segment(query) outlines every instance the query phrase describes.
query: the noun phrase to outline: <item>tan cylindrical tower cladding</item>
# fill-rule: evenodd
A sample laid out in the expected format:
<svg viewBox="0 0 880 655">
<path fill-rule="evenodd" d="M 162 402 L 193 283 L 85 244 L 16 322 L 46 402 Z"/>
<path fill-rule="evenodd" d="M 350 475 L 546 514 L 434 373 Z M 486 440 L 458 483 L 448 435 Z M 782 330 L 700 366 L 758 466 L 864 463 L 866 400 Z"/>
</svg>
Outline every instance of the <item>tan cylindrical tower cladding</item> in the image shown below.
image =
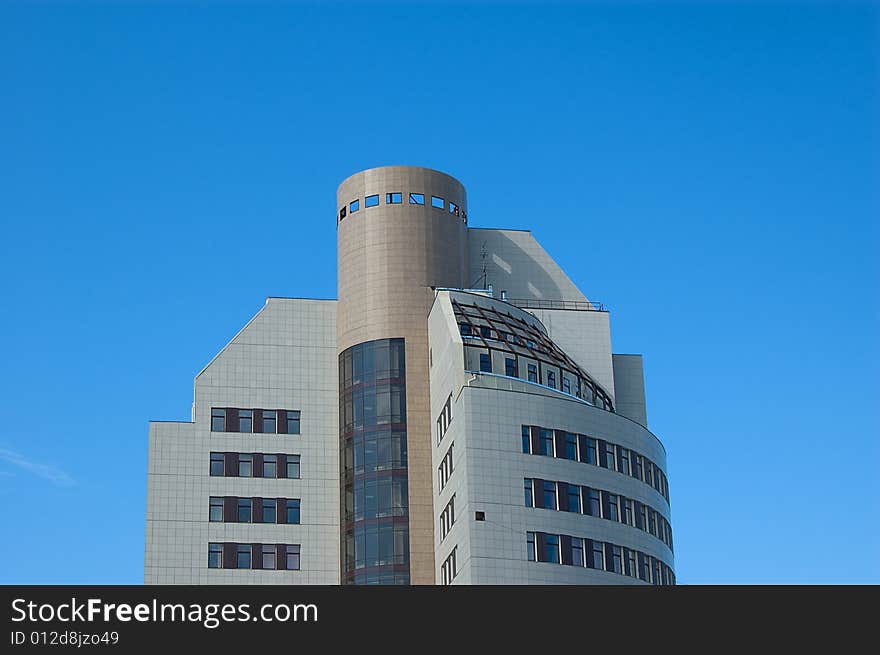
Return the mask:
<svg viewBox="0 0 880 655">
<path fill-rule="evenodd" d="M 338 254 L 338 294 L 337 345 L 339 354 L 355 345 L 379 339 L 404 338 L 406 366 L 406 426 L 408 459 L 409 563 L 411 584 L 434 584 L 434 509 L 432 505 L 432 419 L 430 415 L 427 316 L 433 301 L 432 287 L 469 287 L 466 192 L 463 185 L 449 175 L 423 167 L 389 166 L 364 170 L 344 180 L 337 190 Z"/>
</svg>

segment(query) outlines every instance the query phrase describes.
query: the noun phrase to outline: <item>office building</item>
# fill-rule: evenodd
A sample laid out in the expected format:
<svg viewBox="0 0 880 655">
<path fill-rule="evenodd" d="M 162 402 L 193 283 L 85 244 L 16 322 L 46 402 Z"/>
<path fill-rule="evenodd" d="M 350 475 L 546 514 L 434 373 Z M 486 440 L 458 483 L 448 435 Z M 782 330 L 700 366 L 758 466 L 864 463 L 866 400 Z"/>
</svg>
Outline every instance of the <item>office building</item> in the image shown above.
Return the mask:
<svg viewBox="0 0 880 655">
<path fill-rule="evenodd" d="M 196 377 L 191 422 L 151 422 L 150 430 L 145 578 L 146 583 L 366 584 L 675 584 L 665 447 L 648 429 L 642 356 L 612 353 L 609 314 L 602 305 L 588 299 L 528 231 L 470 227 L 464 185 L 444 173 L 419 167 L 391 166 L 365 170 L 344 180 L 337 190 L 338 300 L 271 298 Z"/>
</svg>

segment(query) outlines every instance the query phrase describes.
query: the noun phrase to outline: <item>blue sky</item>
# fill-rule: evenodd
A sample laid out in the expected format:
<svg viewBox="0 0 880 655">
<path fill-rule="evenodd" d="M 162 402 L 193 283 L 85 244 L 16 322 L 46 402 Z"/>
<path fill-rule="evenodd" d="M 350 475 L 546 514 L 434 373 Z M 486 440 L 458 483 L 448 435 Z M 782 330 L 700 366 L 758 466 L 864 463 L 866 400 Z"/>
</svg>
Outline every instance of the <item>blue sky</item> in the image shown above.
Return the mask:
<svg viewBox="0 0 880 655">
<path fill-rule="evenodd" d="M 264 4 L 12 3 L 0 7 L 0 287 L 2 291 L 0 410 L 1 583 L 138 583 L 142 581 L 148 419 L 187 420 L 194 376 L 270 296 L 335 297 L 335 188 L 342 179 L 359 169 L 386 164 L 422 165 L 448 171 L 467 186 L 471 225 L 530 229 L 587 295 L 611 308 L 614 351 L 645 353 L 650 426 L 667 445 L 678 580 L 685 583 L 880 582 L 878 482 L 878 144 L 878 9 L 870 4 L 608 4 L 346 5 Z"/>
</svg>

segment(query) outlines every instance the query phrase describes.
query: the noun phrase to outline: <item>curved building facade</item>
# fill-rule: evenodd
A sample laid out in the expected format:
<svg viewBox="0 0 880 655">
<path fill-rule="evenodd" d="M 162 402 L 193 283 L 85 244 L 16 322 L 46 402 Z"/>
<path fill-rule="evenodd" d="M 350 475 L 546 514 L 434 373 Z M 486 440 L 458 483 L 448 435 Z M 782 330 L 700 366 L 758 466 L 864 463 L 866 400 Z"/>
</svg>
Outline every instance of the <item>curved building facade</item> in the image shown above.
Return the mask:
<svg viewBox="0 0 880 655">
<path fill-rule="evenodd" d="M 612 353 L 609 311 L 586 296 L 528 231 L 471 227 L 465 186 L 445 173 L 421 167 L 388 166 L 361 171 L 345 179 L 337 189 L 338 301 L 272 297 L 196 377 L 191 421 L 150 423 L 145 583 L 171 584 L 675 584 L 666 451 L 649 426 L 641 355 Z"/>
</svg>

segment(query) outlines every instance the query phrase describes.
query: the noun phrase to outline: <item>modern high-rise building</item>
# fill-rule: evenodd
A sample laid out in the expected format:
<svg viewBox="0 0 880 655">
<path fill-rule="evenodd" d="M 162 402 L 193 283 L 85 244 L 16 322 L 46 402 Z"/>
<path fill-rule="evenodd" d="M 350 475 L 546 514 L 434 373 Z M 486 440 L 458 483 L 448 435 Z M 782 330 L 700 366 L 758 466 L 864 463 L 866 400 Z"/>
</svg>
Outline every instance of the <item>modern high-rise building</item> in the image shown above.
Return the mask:
<svg viewBox="0 0 880 655">
<path fill-rule="evenodd" d="M 272 297 L 196 377 L 191 421 L 150 423 L 145 583 L 362 584 L 675 584 L 665 448 L 648 427 L 641 355 L 612 354 L 608 311 L 586 298 L 528 231 L 469 227 L 464 185 L 444 173 L 419 167 L 391 166 L 365 170 L 344 180 L 337 190 L 338 301 Z"/>
</svg>

